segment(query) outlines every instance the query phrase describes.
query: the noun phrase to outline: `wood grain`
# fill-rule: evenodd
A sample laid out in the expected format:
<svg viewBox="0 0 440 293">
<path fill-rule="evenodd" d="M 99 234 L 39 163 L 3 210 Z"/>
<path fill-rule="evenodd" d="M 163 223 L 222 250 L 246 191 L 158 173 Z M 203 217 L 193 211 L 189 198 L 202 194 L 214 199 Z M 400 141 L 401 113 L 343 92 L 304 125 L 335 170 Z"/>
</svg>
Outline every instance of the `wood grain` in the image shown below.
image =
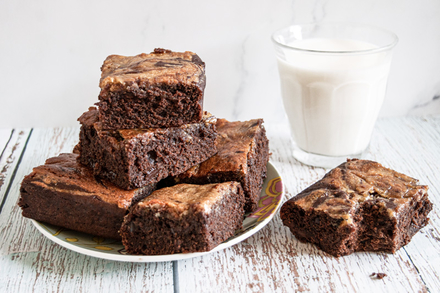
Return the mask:
<svg viewBox="0 0 440 293">
<path fill-rule="evenodd" d="M 0 154 L 2 154 L 8 143 L 8 142 L 10 139 L 13 132 L 13 129 L 0 129 Z"/>
<path fill-rule="evenodd" d="M 78 139 L 78 129 L 74 128 L 56 129 L 34 129 L 31 135 L 20 165 L 18 167 L 14 181 L 5 202 L 3 211 L 0 215 L 0 233 L 2 237 L 0 244 L 0 292 L 154 292 L 173 292 L 173 275 L 171 262 L 161 263 L 129 263 L 104 260 L 83 255 L 68 250 L 52 242 L 46 238 L 35 229 L 28 219 L 22 218 L 20 208 L 16 205 L 19 195 L 19 188 L 22 178 L 31 172 L 32 168 L 43 163 L 47 158 L 57 155 L 62 152 L 71 152 Z"/>
<path fill-rule="evenodd" d="M 6 197 L 8 191 L 11 187 L 11 180 L 13 179 L 18 162 L 19 158 L 22 153 L 26 143 L 26 141 L 30 133 L 30 129 L 21 130 L 3 129 L 0 133 L 0 146 L 1 150 L 0 165 L 0 212 L 1 212 L 5 203 Z"/>
</svg>

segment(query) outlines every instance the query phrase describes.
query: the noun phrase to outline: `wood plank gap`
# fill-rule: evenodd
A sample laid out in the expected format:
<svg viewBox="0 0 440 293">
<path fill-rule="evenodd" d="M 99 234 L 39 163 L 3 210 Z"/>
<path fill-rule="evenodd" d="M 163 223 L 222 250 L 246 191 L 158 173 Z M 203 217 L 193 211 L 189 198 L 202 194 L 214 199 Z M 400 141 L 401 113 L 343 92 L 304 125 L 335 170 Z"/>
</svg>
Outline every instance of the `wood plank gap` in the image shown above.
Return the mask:
<svg viewBox="0 0 440 293">
<path fill-rule="evenodd" d="M 15 131 L 15 129 L 12 129 L 11 133 L 10 134 L 9 138 L 2 151 L 0 156 L 0 160 L 1 160 L 7 147 L 9 144 Z"/>
<path fill-rule="evenodd" d="M 30 138 L 32 134 L 33 130 L 33 128 L 32 128 L 29 133 L 21 153 L 18 160 L 17 164 L 14 169 L 9 182 L 4 196 L 0 205 L 0 215 L 2 211 L 7 198 L 11 188 L 14 182 L 15 177 L 20 165 L 27 146 Z"/>
<path fill-rule="evenodd" d="M 180 293 L 179 278 L 178 273 L 179 275 L 178 268 L 178 261 L 173 261 L 173 281 L 174 293 Z"/>
<path fill-rule="evenodd" d="M 415 263 L 413 261 L 410 255 L 407 251 L 405 247 L 402 247 L 403 251 L 405 251 L 405 252 L 409 259 L 411 263 L 414 267 L 422 282 L 424 284 L 427 291 L 427 292 L 431 292 L 430 288 L 428 287 L 419 270 Z"/>
</svg>

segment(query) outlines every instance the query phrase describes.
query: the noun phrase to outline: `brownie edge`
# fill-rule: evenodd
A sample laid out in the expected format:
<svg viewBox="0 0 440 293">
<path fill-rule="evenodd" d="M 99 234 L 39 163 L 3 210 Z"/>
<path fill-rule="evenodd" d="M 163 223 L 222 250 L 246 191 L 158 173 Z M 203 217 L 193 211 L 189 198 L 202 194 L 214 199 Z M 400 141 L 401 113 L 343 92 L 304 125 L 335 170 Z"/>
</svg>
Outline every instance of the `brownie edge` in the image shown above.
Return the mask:
<svg viewBox="0 0 440 293">
<path fill-rule="evenodd" d="M 312 243 L 324 251 L 336 257 L 350 254 L 357 251 L 381 251 L 393 253 L 408 243 L 415 234 L 429 222 L 428 214 L 432 209 L 432 203 L 428 200 L 427 186 L 418 184 L 418 180 L 384 167 L 379 163 L 371 161 L 354 159 L 340 165 L 329 172 L 320 180 L 283 204 L 280 211 L 280 216 L 283 222 L 298 240 Z"/>
</svg>

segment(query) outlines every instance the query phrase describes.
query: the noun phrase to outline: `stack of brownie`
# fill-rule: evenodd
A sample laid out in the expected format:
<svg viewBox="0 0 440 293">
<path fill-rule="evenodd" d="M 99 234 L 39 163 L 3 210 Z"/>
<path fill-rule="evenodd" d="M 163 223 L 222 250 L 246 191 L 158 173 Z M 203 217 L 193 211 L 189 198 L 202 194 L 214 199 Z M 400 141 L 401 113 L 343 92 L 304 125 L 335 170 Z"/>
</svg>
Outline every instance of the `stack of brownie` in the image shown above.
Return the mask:
<svg viewBox="0 0 440 293">
<path fill-rule="evenodd" d="M 180 53 L 156 48 L 152 53 L 129 57 L 114 55 L 107 57 L 102 67 L 98 108 L 92 107 L 78 119 L 81 125 L 80 139 L 72 154 L 64 154 L 47 160 L 45 165 L 37 167 L 23 179 L 19 204 L 23 210 L 23 216 L 67 228 L 100 236 L 121 239 L 128 253 L 136 254 L 164 254 L 210 250 L 233 235 L 236 229 L 241 228 L 243 215 L 256 209 L 266 171 L 269 156 L 268 145 L 262 119 L 240 122 L 228 122 L 203 111 L 203 103 L 205 83 L 205 65 L 196 54 L 189 52 Z"/>
</svg>

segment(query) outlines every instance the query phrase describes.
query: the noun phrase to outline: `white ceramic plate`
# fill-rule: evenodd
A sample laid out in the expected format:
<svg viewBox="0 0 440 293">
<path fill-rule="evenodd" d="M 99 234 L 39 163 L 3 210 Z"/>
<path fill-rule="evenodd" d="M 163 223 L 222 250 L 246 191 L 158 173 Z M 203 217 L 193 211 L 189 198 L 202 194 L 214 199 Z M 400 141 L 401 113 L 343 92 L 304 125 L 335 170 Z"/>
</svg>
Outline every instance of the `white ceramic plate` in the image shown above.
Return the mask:
<svg viewBox="0 0 440 293">
<path fill-rule="evenodd" d="M 164 255 L 128 255 L 120 241 L 99 237 L 62 228 L 33 220 L 32 221 L 36 228 L 45 236 L 56 243 L 68 249 L 87 255 L 100 258 L 119 261 L 136 262 L 153 262 L 170 261 L 191 258 L 200 256 L 227 248 L 244 240 L 257 232 L 270 222 L 278 209 L 280 204 L 283 192 L 282 180 L 278 172 L 272 164 L 268 162 L 267 169 L 267 177 L 264 182 L 259 202 L 259 207 L 255 212 L 246 215 L 243 224 L 243 229 L 236 231 L 235 235 L 219 245 L 211 251 L 195 253 L 187 253 Z"/>
</svg>

